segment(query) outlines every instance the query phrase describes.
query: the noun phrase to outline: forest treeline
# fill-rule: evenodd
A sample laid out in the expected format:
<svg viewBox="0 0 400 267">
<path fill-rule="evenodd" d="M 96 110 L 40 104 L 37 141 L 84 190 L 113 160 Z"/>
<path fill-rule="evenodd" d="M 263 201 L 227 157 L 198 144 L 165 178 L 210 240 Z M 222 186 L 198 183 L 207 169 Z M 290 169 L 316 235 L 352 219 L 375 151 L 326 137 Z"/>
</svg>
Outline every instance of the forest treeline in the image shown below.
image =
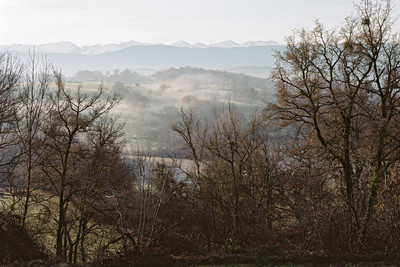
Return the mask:
<svg viewBox="0 0 400 267">
<path fill-rule="evenodd" d="M 32 56 L 28 63 L 22 64 L 11 53 L 0 54 L 0 106 L 1 194 L 0 239 L 0 263 L 6 263 L 40 258 L 71 263 L 91 262 L 100 264 L 133 263 L 140 257 L 164 258 L 198 256 L 222 253 L 236 253 L 270 255 L 275 253 L 309 252 L 321 255 L 376 254 L 398 254 L 400 250 L 400 97 L 400 38 L 393 28 L 395 24 L 391 2 L 362 0 L 356 4 L 354 15 L 348 17 L 340 28 L 330 30 L 317 21 L 313 30 L 299 30 L 287 39 L 286 51 L 276 54 L 277 61 L 272 76 L 277 94 L 276 100 L 248 117 L 240 113 L 232 102 L 208 108 L 207 117 L 197 105 L 182 107 L 171 127 L 180 153 L 185 155 L 185 159 L 160 159 L 134 149 L 126 155 L 123 124 L 111 112 L 121 99 L 100 86 L 97 92 L 66 88 L 62 75 L 47 63 Z"/>
<path fill-rule="evenodd" d="M 263 98 L 268 98 L 266 91 L 270 91 L 272 85 L 270 81 L 266 79 L 247 75 L 223 71 L 189 67 L 171 68 L 166 70 L 158 71 L 151 75 L 145 76 L 133 71 L 126 69 L 121 71 L 117 69 L 111 72 L 108 71 L 104 74 L 99 71 L 79 70 L 70 77 L 65 79 L 69 82 L 104 82 L 112 84 L 117 87 L 121 84 L 130 84 L 137 89 L 143 84 L 151 87 L 157 85 L 159 91 L 165 91 L 172 87 L 178 87 L 180 92 L 187 91 L 193 91 L 197 92 L 207 88 L 212 88 L 225 91 L 230 94 L 233 99 L 246 102 L 255 102 Z M 122 96 L 131 90 L 120 91 Z"/>
</svg>

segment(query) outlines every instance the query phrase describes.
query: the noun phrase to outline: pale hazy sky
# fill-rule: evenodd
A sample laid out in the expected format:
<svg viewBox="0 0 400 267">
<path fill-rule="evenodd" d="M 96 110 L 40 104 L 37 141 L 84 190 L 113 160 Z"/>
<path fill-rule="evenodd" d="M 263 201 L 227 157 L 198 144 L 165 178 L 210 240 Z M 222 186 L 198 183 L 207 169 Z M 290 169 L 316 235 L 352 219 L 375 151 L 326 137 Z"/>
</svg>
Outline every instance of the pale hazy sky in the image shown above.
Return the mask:
<svg viewBox="0 0 400 267">
<path fill-rule="evenodd" d="M 116 43 L 131 40 L 146 42 L 156 42 L 171 43 L 182 40 L 192 43 L 198 42 L 213 43 L 229 40 L 240 42 L 262 40 L 273 40 L 283 43 L 284 37 L 290 35 L 293 29 L 302 27 L 311 28 L 316 18 L 328 26 L 340 25 L 346 15 L 350 14 L 353 8 L 353 0 L 0 0 L 0 45 L 20 43 L 27 44 L 35 44 L 64 41 L 69 41 L 81 45 Z"/>
</svg>

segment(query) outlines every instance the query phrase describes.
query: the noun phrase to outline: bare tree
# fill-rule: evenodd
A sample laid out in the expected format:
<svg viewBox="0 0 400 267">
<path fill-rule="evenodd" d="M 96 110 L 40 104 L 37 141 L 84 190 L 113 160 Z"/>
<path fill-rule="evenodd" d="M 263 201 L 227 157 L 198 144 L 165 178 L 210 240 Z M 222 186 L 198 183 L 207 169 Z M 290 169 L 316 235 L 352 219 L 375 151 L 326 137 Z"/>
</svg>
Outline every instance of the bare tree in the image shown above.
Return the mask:
<svg viewBox="0 0 400 267">
<path fill-rule="evenodd" d="M 182 121 L 172 126 L 173 130 L 181 136 L 191 159 L 193 159 L 193 168 L 185 171 L 195 193 L 193 200 L 198 212 L 205 215 L 202 229 L 209 247 L 213 245 L 221 246 L 237 246 L 244 247 L 248 246 L 257 239 L 267 238 L 267 232 L 271 233 L 274 204 L 274 187 L 276 183 L 276 178 L 274 174 L 274 161 L 269 149 L 266 126 L 259 113 L 255 113 L 253 117 L 249 119 L 240 116 L 230 101 L 220 109 L 215 108 L 213 118 L 201 120 L 194 114 L 193 109 L 187 111 L 181 110 Z M 269 230 L 262 233 L 258 232 L 258 225 Z"/>
<path fill-rule="evenodd" d="M 31 195 L 33 191 L 32 184 L 33 169 L 38 166 L 38 162 L 40 155 L 43 150 L 44 140 L 44 136 L 40 128 L 41 125 L 44 121 L 46 114 L 45 110 L 46 100 L 48 96 L 49 87 L 52 80 L 52 69 L 46 58 L 38 59 L 34 51 L 30 56 L 28 64 L 25 66 L 20 88 L 20 97 L 21 105 L 18 112 L 20 117 L 17 125 L 21 157 L 20 162 L 23 166 L 23 173 L 27 176 L 23 179 L 25 183 L 25 196 L 23 208 L 22 223 L 23 227 L 25 224 L 30 204 Z"/>
<path fill-rule="evenodd" d="M 15 129 L 18 118 L 18 108 L 21 100 L 18 97 L 18 88 L 23 68 L 22 65 L 15 56 L 7 52 L 1 52 L 0 55 L 0 148 L 1 152 L 0 159 L 0 171 L 1 175 L 0 180 L 0 184 L 10 177 L 11 171 L 15 166 L 15 164 L 9 164 L 15 162 L 18 156 L 18 153 L 15 147 L 17 141 L 17 137 L 15 134 Z"/>
<path fill-rule="evenodd" d="M 69 226 L 67 218 L 71 200 L 81 189 L 78 182 L 81 177 L 78 170 L 85 167 L 91 154 L 91 150 L 86 138 L 87 134 L 94 131 L 97 122 L 111 110 L 118 102 L 118 98 L 116 95 L 105 98 L 105 88 L 101 85 L 96 93 L 89 94 L 82 91 L 80 86 L 74 91 L 69 91 L 64 84 L 61 73 L 56 72 L 55 75 L 57 88 L 56 92 L 50 95 L 51 109 L 48 111 L 49 115 L 44 123 L 43 131 L 47 139 L 46 144 L 46 152 L 42 157 L 42 170 L 50 183 L 51 187 L 58 199 L 58 209 L 56 243 L 56 257 L 60 260 L 64 261 L 67 259 Z"/>
<path fill-rule="evenodd" d="M 327 162 L 335 162 L 338 171 L 331 176 L 339 178 L 337 182 L 348 210 L 348 222 L 352 249 L 359 249 L 363 247 L 366 233 L 376 200 L 377 190 L 387 167 L 398 159 L 398 132 L 394 130 L 398 125 L 399 58 L 400 54 L 398 34 L 392 32 L 393 21 L 391 17 L 391 1 L 377 2 L 363 0 L 356 5 L 356 15 L 348 18 L 340 30 L 326 30 L 318 21 L 313 31 L 300 30 L 287 39 L 287 48 L 285 52 L 277 54 L 277 61 L 273 76 L 278 89 L 278 98 L 277 103 L 269 105 L 266 110 L 269 117 L 279 119 L 283 126 L 290 125 L 306 136 L 306 145 L 313 146 L 317 154 Z"/>
</svg>

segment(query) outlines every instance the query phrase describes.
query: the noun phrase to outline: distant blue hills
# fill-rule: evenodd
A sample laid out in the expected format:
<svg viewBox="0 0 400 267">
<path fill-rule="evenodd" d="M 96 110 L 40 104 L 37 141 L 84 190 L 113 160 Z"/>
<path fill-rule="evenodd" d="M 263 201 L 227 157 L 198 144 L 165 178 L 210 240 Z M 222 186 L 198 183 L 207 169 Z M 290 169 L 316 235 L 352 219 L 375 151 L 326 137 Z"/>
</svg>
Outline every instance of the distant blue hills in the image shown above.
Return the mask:
<svg viewBox="0 0 400 267">
<path fill-rule="evenodd" d="M 262 45 L 242 47 L 208 47 L 204 48 L 190 47 L 183 47 L 164 45 L 134 45 L 114 51 L 111 51 L 98 54 L 83 54 L 69 43 L 64 43 L 64 46 L 68 45 L 69 50 L 56 49 L 48 50 L 58 52 L 47 52 L 43 49 L 39 49 L 39 53 L 46 53 L 49 60 L 66 74 L 68 75 L 80 70 L 95 70 L 104 71 L 116 69 L 142 69 L 159 70 L 174 67 L 176 68 L 188 66 L 209 69 L 227 70 L 234 69 L 242 69 L 244 73 L 247 68 L 261 67 L 270 68 L 274 63 L 274 57 L 275 51 L 283 51 L 286 46 L 280 45 Z M 26 49 L 20 49 L 19 54 L 24 58 L 27 54 Z M 11 46 L 6 50 L 14 51 Z"/>
</svg>

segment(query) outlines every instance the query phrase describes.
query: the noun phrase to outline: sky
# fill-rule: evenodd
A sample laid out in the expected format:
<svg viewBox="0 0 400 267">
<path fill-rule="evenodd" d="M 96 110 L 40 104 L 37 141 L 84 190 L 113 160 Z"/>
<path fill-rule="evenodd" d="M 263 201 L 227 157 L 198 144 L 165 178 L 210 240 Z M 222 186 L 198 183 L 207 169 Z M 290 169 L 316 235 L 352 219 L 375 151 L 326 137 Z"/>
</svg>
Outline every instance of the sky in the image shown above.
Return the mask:
<svg viewBox="0 0 400 267">
<path fill-rule="evenodd" d="M 312 28 L 314 21 L 318 19 L 329 27 L 341 24 L 346 16 L 351 14 L 353 7 L 353 0 L 0 0 L 0 45 L 21 44 L 38 44 L 65 41 L 69 41 L 81 46 L 86 45 L 117 43 L 131 40 L 154 43 L 159 42 L 169 44 L 182 40 L 192 43 L 201 42 L 208 44 L 229 40 L 241 43 L 248 41 L 267 40 L 273 40 L 283 44 L 285 37 L 290 35 L 295 28 Z"/>
</svg>

